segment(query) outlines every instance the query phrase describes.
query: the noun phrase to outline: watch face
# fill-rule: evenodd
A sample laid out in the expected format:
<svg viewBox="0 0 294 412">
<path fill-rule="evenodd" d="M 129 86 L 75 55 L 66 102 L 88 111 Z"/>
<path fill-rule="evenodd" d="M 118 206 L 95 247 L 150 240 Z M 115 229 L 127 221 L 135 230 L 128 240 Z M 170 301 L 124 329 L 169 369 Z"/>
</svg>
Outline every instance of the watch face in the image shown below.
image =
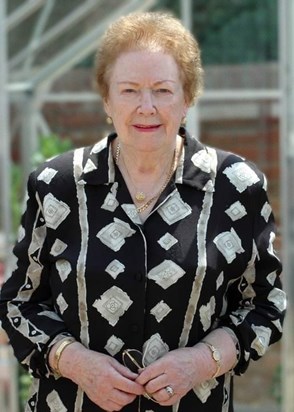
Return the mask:
<svg viewBox="0 0 294 412">
<path fill-rule="evenodd" d="M 214 357 L 215 361 L 220 361 L 221 359 L 221 355 L 219 351 L 218 350 L 214 350 L 213 355 L 213 359 Z"/>
</svg>

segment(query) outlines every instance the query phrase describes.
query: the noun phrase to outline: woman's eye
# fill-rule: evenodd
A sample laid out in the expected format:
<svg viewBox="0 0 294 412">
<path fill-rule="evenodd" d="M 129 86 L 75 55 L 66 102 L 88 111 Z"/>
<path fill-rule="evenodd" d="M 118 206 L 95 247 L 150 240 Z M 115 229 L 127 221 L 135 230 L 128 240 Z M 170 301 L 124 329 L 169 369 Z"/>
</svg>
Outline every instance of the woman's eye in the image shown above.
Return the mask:
<svg viewBox="0 0 294 412">
<path fill-rule="evenodd" d="M 124 93 L 128 94 L 135 93 L 136 93 L 136 90 L 135 89 L 127 88 L 128 89 L 124 89 L 123 92 Z"/>
<path fill-rule="evenodd" d="M 158 89 L 156 89 L 156 93 L 161 94 L 168 94 L 172 92 L 168 89 L 162 88 Z"/>
</svg>

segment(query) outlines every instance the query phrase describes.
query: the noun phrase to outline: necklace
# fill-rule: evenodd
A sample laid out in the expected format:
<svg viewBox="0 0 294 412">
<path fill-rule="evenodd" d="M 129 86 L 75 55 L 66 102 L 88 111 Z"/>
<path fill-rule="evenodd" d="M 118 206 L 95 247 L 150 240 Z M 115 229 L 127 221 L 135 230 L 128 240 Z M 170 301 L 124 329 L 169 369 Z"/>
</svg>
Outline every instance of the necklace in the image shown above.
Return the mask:
<svg viewBox="0 0 294 412">
<path fill-rule="evenodd" d="M 147 209 L 160 195 L 165 189 L 167 186 L 171 178 L 176 167 L 178 156 L 177 150 L 176 148 L 174 152 L 173 159 L 169 172 L 164 182 L 158 192 L 153 196 L 146 202 L 143 205 L 136 207 L 137 213 L 141 213 Z M 145 200 L 146 196 L 144 192 L 142 191 L 138 191 L 135 195 L 136 200 L 140 202 Z M 120 144 L 118 143 L 115 154 L 115 163 L 118 165 L 120 154 Z M 125 167 L 129 177 L 131 178 L 128 172 L 126 165 L 125 166 Z"/>
<path fill-rule="evenodd" d="M 177 152 L 175 149 L 174 154 L 173 161 L 170 168 L 169 172 L 166 179 L 158 192 L 145 203 L 141 206 L 137 207 L 137 212 L 140 213 L 141 213 L 147 209 L 161 194 L 164 191 L 168 184 L 172 176 L 176 166 L 177 162 Z"/>
<path fill-rule="evenodd" d="M 137 189 L 131 177 L 125 162 L 124 161 L 126 171 L 131 182 L 136 191 L 135 195 L 135 199 L 139 202 L 141 202 L 145 200 L 147 195 L 141 190 L 137 190 Z M 121 149 L 120 144 L 119 142 L 116 149 L 115 160 L 116 164 L 118 164 Z"/>
</svg>

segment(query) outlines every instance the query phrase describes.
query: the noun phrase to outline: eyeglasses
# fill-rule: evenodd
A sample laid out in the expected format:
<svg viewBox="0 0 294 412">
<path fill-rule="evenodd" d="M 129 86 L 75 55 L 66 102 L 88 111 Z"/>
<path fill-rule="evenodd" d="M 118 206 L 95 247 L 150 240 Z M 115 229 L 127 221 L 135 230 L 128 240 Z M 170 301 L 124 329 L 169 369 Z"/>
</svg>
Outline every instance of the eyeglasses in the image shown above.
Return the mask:
<svg viewBox="0 0 294 412">
<path fill-rule="evenodd" d="M 129 368 L 132 372 L 137 373 L 139 372 L 139 369 L 143 369 L 145 366 L 143 363 L 143 354 L 139 350 L 133 349 L 127 349 L 123 351 L 122 355 L 122 359 L 125 366 Z"/>
<path fill-rule="evenodd" d="M 139 369 L 143 369 L 146 365 L 144 363 L 144 358 L 143 354 L 139 350 L 133 349 L 125 349 L 122 354 L 122 358 L 124 365 L 132 371 L 132 372 L 137 373 L 139 372 Z M 143 396 L 149 400 L 151 400 L 156 403 L 158 403 L 151 395 L 146 392 Z"/>
</svg>

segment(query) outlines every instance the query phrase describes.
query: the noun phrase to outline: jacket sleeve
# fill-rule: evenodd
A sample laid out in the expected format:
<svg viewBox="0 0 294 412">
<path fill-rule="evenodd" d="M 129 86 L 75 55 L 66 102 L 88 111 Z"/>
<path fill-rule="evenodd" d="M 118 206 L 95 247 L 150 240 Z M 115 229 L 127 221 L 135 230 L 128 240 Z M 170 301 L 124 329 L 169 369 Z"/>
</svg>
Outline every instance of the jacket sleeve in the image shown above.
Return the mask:
<svg viewBox="0 0 294 412">
<path fill-rule="evenodd" d="M 286 297 L 281 285 L 281 263 L 275 253 L 273 244 L 275 239 L 275 223 L 271 207 L 269 203 L 266 191 L 266 180 L 263 175 L 261 179 L 249 192 L 247 200 L 252 213 L 253 225 L 253 235 L 252 255 L 245 271 L 240 278 L 231 285 L 228 293 L 229 311 L 221 320 L 221 325 L 230 328 L 238 338 L 239 348 L 238 362 L 234 369 L 235 374 L 242 375 L 247 368 L 251 359 L 256 360 L 263 356 L 270 345 L 280 339 L 282 335 L 282 327 L 286 306 Z"/>
<path fill-rule="evenodd" d="M 51 302 L 49 278 L 50 267 L 49 254 L 46 244 L 46 224 L 42 210 L 42 206 L 36 188 L 36 176 L 33 171 L 28 180 L 26 202 L 26 209 L 22 217 L 17 240 L 13 252 L 12 273 L 3 286 L 1 291 L 0 306 L 0 315 L 3 327 L 6 331 L 15 354 L 20 363 L 36 377 L 47 376 L 52 373 L 47 363 L 47 355 L 49 348 L 60 335 L 67 334 L 65 325 L 55 311 Z"/>
</svg>

